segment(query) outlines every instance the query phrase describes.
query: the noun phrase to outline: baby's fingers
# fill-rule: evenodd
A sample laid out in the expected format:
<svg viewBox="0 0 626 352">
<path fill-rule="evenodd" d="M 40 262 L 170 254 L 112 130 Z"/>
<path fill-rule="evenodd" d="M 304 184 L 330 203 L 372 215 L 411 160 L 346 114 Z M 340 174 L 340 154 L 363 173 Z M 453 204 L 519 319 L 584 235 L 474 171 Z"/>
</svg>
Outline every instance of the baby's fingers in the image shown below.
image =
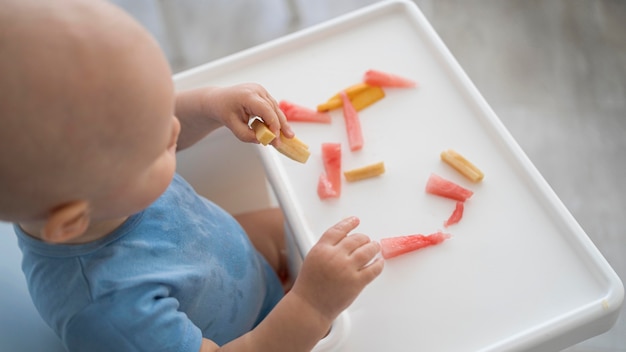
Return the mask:
<svg viewBox="0 0 626 352">
<path fill-rule="evenodd" d="M 384 266 L 384 261 L 382 257 L 376 257 L 372 262 L 361 269 L 359 273 L 361 275 L 361 279 L 367 284 L 369 283 L 381 274 L 383 270 Z"/>
<path fill-rule="evenodd" d="M 372 241 L 367 235 L 359 233 L 348 235 L 348 236 L 341 240 L 340 244 L 347 252 L 350 256 L 355 250 Z"/>
<path fill-rule="evenodd" d="M 260 116 L 271 131 L 278 136 L 281 131 L 288 138 L 292 138 L 294 134 L 284 114 L 276 100 L 263 88 L 259 86 L 259 91 L 256 97 L 257 101 L 249 106 L 249 110 L 253 115 Z"/>
<path fill-rule="evenodd" d="M 266 97 L 272 106 L 274 114 L 272 114 L 273 119 L 267 124 L 271 131 L 278 135 L 280 131 L 288 138 L 293 138 L 295 135 L 289 124 L 285 115 L 274 98 L 270 96 Z"/>
<path fill-rule="evenodd" d="M 364 244 L 355 249 L 351 254 L 351 258 L 357 268 L 361 268 L 366 267 L 366 265 L 372 261 L 380 251 L 380 246 L 376 241 L 371 241 Z"/>
<path fill-rule="evenodd" d="M 384 262 L 383 258 L 377 255 L 380 251 L 380 245 L 376 242 L 373 241 L 359 248 L 353 252 L 352 256 L 358 266 L 358 274 L 360 279 L 363 284 L 368 284 L 382 273 L 384 266 Z"/>
</svg>

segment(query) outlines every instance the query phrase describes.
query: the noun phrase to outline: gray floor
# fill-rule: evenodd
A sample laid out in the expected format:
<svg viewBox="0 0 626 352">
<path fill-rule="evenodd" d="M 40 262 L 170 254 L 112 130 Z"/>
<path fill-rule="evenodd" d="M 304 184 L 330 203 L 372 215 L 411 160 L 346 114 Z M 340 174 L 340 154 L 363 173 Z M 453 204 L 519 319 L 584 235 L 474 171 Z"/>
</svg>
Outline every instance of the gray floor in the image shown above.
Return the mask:
<svg viewBox="0 0 626 352">
<path fill-rule="evenodd" d="M 626 1 L 616 0 L 415 0 L 470 77 L 537 167 L 623 280 L 626 281 L 626 200 L 626 21 Z M 283 0 L 146 1 L 116 0 L 150 29 L 165 49 L 175 72 L 195 66 L 377 1 L 367 0 Z M 622 313 L 617 323 L 611 331 L 570 348 L 566 351 L 626 351 L 626 311 Z"/>
</svg>

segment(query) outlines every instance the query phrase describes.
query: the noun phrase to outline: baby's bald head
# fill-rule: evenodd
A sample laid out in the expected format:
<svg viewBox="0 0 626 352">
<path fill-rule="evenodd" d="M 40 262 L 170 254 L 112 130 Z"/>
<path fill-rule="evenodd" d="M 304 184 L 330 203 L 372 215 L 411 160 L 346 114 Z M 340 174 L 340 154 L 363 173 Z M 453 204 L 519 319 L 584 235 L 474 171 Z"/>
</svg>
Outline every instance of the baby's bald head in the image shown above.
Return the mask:
<svg viewBox="0 0 626 352">
<path fill-rule="evenodd" d="M 147 127 L 152 116 L 171 108 L 172 93 L 162 102 L 154 101 L 156 87 L 162 87 L 158 94 L 165 96 L 172 92 L 169 68 L 159 48 L 146 31 L 121 10 L 105 1 L 80 0 L 43 1 L 37 0 L 0 0 L 0 155 L 0 220 L 29 221 L 45 217 L 47 212 L 60 203 L 79 199 L 103 197 L 117 177 L 124 172 L 118 158 L 142 147 L 140 141 L 152 137 Z"/>
</svg>

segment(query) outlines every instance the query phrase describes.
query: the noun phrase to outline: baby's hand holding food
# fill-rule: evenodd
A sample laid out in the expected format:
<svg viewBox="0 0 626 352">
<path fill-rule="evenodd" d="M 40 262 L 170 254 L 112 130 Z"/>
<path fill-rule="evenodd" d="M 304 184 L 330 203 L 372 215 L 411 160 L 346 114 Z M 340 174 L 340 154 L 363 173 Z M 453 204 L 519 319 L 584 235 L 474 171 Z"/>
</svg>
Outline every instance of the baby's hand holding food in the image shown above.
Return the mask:
<svg viewBox="0 0 626 352">
<path fill-rule="evenodd" d="M 383 271 L 383 260 L 379 258 L 374 259 L 380 250 L 380 245 L 372 240 L 367 235 L 357 233 L 348 235 L 359 223 L 359 219 L 355 217 L 350 217 L 341 221 L 326 231 L 315 246 L 313 246 L 303 263 L 301 270 L 292 289 L 293 293 L 298 295 L 324 317 L 332 321 L 353 302 L 366 285 L 376 278 Z"/>
<path fill-rule="evenodd" d="M 220 87 L 213 89 L 207 97 L 206 106 L 210 111 L 210 115 L 215 116 L 220 119 L 222 123 L 230 129 L 237 138 L 245 142 L 254 143 L 258 142 L 254 132 L 248 125 L 250 117 L 257 116 L 261 117 L 264 122 L 276 136 L 282 131 L 284 135 L 290 138 L 295 136 L 289 125 L 284 114 L 280 109 L 276 100 L 261 85 L 253 83 L 246 83 L 227 87 Z"/>
</svg>

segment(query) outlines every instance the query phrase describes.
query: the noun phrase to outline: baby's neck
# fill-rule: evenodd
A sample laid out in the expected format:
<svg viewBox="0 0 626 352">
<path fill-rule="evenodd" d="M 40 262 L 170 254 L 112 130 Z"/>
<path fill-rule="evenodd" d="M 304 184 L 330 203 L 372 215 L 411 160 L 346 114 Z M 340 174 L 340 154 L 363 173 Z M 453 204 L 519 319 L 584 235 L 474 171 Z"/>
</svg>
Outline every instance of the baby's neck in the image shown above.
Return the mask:
<svg viewBox="0 0 626 352">
<path fill-rule="evenodd" d="M 124 218 L 119 218 L 100 221 L 92 221 L 85 232 L 80 236 L 63 243 L 61 244 L 82 244 L 96 241 L 107 236 L 124 223 L 129 217 L 122 217 Z M 20 223 L 19 225 L 22 230 L 30 236 L 42 240 L 41 234 L 44 224 L 36 223 Z"/>
</svg>

